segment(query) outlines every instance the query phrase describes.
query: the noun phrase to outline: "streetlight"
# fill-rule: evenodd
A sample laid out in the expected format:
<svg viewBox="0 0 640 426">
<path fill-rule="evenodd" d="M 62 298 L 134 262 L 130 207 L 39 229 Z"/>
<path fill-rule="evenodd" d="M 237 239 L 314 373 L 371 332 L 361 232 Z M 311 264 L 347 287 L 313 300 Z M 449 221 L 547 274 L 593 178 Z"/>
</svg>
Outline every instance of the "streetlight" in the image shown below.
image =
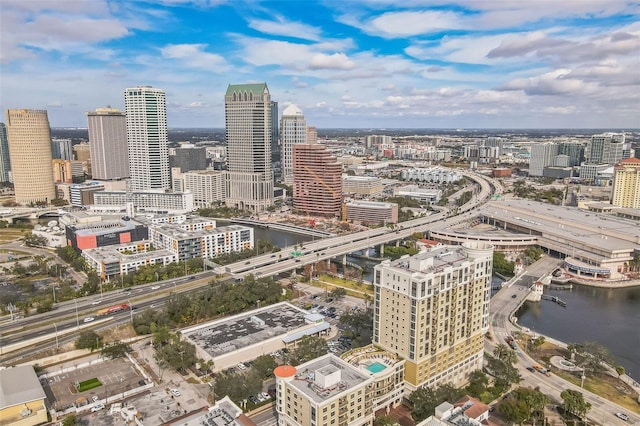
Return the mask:
<svg viewBox="0 0 640 426">
<path fill-rule="evenodd" d="M 130 299 L 128 299 L 130 312 L 130 318 L 132 325 L 133 323 L 133 307 L 131 303 Z"/>
<path fill-rule="evenodd" d="M 585 369 L 583 366 L 582 370 L 581 381 L 581 388 L 584 388 L 585 373 Z"/>
</svg>

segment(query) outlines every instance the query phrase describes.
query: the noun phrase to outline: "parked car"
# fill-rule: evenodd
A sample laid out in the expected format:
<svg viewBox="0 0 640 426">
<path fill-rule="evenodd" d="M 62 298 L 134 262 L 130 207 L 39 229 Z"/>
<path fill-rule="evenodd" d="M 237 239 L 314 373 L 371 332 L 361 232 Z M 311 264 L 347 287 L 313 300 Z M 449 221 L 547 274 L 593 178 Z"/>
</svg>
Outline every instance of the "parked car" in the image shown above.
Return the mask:
<svg viewBox="0 0 640 426">
<path fill-rule="evenodd" d="M 179 390 L 174 388 L 173 388 L 169 390 L 171 391 L 170 392 L 174 395 L 173 396 L 177 397 L 181 396 L 181 394 Z"/>
<path fill-rule="evenodd" d="M 102 403 L 98 403 L 91 408 L 91 412 L 96 412 L 104 409 L 105 407 L 106 406 Z"/>
<path fill-rule="evenodd" d="M 92 395 L 91 399 L 92 399 L 93 402 L 97 402 L 99 399 L 100 398 L 96 395 Z"/>
<path fill-rule="evenodd" d="M 238 369 L 243 371 L 247 369 L 247 366 L 243 363 L 239 363 L 237 366 Z"/>
<path fill-rule="evenodd" d="M 265 400 L 267 400 L 271 398 L 269 394 L 267 392 L 263 392 L 259 395 Z"/>
</svg>

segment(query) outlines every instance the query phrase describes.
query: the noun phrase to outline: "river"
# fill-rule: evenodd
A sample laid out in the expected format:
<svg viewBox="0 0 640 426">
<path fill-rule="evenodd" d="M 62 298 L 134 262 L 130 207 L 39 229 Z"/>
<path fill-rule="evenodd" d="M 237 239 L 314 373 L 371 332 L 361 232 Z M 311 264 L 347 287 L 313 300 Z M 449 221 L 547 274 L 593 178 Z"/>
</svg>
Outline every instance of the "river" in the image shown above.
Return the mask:
<svg viewBox="0 0 640 426">
<path fill-rule="evenodd" d="M 636 380 L 640 380 L 640 288 L 609 289 L 575 285 L 571 291 L 545 290 L 545 294 L 555 295 L 567 303 L 566 308 L 545 299 L 538 303 L 526 302 L 516 315 L 520 325 L 566 343 L 582 343 L 592 341 L 607 347 L 615 357 L 617 364 L 624 366 L 628 374 Z"/>
</svg>

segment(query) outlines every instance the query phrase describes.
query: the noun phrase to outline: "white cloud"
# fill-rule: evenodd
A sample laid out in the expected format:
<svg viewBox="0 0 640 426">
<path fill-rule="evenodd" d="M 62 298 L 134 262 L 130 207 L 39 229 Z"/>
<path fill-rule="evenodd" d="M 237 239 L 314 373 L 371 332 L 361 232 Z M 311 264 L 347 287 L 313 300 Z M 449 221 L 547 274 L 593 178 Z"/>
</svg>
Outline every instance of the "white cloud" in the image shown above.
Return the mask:
<svg viewBox="0 0 640 426">
<path fill-rule="evenodd" d="M 255 19 L 251 19 L 248 23 L 250 27 L 258 31 L 266 34 L 283 36 L 297 38 L 306 40 L 317 41 L 321 40 L 320 33 L 320 29 L 312 26 L 297 22 L 290 22 L 281 17 L 277 17 L 275 21 L 271 21 Z"/>
<path fill-rule="evenodd" d="M 452 12 L 430 11 L 404 11 L 400 12 L 388 12 L 372 19 L 365 25 L 360 27 L 362 29 L 366 28 L 380 36 L 390 38 L 432 33 L 436 33 L 445 29 L 461 29 L 465 26 L 461 20 L 461 16 Z"/>
<path fill-rule="evenodd" d="M 574 95 L 595 93 L 597 87 L 597 83 L 591 83 L 570 77 L 570 69 L 558 69 L 551 72 L 535 77 L 516 79 L 509 82 L 504 86 L 504 90 L 523 90 L 530 95 L 559 95 L 570 94 Z"/>
<path fill-rule="evenodd" d="M 313 56 L 309 62 L 309 69 L 337 69 L 344 70 L 351 69 L 355 67 L 355 63 L 351 60 L 343 53 L 336 53 L 329 55 L 320 53 Z"/>
<path fill-rule="evenodd" d="M 208 46 L 204 44 L 172 44 L 159 49 L 163 58 L 180 60 L 180 63 L 189 68 L 197 68 L 206 69 L 212 72 L 219 72 L 224 69 L 227 70 L 227 64 L 223 56 L 203 51 Z"/>
<path fill-rule="evenodd" d="M 572 114 L 576 111 L 576 107 L 574 106 L 563 106 L 565 107 L 557 106 L 551 106 L 543 108 L 543 112 L 550 114 L 561 114 L 565 115 Z"/>
</svg>

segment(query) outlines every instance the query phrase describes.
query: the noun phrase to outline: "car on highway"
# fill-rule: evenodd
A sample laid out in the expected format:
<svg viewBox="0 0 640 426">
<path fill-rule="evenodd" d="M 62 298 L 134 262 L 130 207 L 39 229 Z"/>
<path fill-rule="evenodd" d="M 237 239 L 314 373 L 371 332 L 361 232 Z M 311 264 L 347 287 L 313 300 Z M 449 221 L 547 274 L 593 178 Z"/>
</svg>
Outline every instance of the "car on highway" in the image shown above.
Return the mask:
<svg viewBox="0 0 640 426">
<path fill-rule="evenodd" d="M 83 321 L 84 323 L 88 323 L 94 321 L 95 318 L 93 317 L 85 317 Z"/>
<path fill-rule="evenodd" d="M 91 408 L 91 412 L 96 412 L 104 409 L 105 407 L 106 406 L 102 403 L 98 403 Z"/>
<path fill-rule="evenodd" d="M 615 416 L 622 420 L 626 421 L 630 420 L 629 419 L 628 415 L 618 412 L 614 414 L 616 415 Z"/>
<path fill-rule="evenodd" d="M 90 304 L 94 305 L 98 305 L 99 304 L 103 302 L 100 300 L 95 300 Z"/>
<path fill-rule="evenodd" d="M 174 388 L 173 388 L 169 390 L 171 391 L 170 392 L 174 395 L 173 396 L 177 397 L 181 396 L 181 394 L 179 390 Z"/>
<path fill-rule="evenodd" d="M 150 289 L 152 290 L 156 290 L 160 289 L 160 286 L 158 285 L 153 285 L 155 286 L 151 286 Z"/>
</svg>

